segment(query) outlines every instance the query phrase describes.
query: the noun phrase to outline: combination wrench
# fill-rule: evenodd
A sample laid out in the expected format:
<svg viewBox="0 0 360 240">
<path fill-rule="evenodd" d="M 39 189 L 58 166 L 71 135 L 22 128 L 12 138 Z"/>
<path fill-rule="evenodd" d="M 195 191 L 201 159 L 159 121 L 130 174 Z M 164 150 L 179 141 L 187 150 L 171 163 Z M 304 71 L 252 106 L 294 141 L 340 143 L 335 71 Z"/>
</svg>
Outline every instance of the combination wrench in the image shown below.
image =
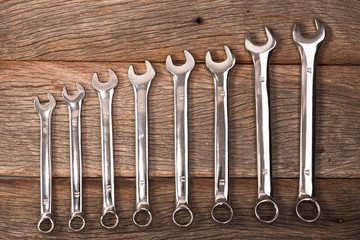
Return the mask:
<svg viewBox="0 0 360 240">
<path fill-rule="evenodd" d="M 251 40 L 251 34 L 247 33 L 245 40 L 245 46 L 251 55 L 254 64 L 255 76 L 255 94 L 256 116 L 256 128 L 257 150 L 258 183 L 258 202 L 255 207 L 255 216 L 261 221 L 265 223 L 270 223 L 275 221 L 280 213 L 277 205 L 273 200 L 272 175 L 271 135 L 270 120 L 270 103 L 269 99 L 270 93 L 270 84 L 268 74 L 269 63 L 271 54 L 276 45 L 276 41 L 271 31 L 265 27 L 265 31 L 268 39 L 265 45 L 255 45 Z M 274 210 L 273 214 L 270 218 L 267 216 L 262 216 L 259 211 L 260 205 L 270 204 Z"/>
<path fill-rule="evenodd" d="M 41 217 L 39 221 L 37 226 L 39 231 L 45 233 L 50 233 L 54 229 L 55 225 L 54 219 L 52 213 L 52 159 L 51 136 L 51 125 L 52 113 L 56 105 L 56 101 L 52 94 L 48 93 L 49 102 L 47 104 L 43 105 L 40 104 L 38 97 L 35 98 L 34 103 L 34 108 L 38 113 L 40 117 L 41 126 L 40 127 L 41 131 L 40 160 L 40 173 L 41 195 Z"/>
<path fill-rule="evenodd" d="M 231 221 L 233 217 L 233 210 L 229 203 L 229 174 L 228 133 L 228 80 L 230 72 L 235 63 L 235 56 L 227 46 L 224 46 L 227 58 L 226 60 L 220 63 L 213 62 L 210 51 L 207 52 L 206 57 L 206 65 L 213 77 L 215 92 L 215 138 L 214 150 L 215 160 L 215 204 L 211 211 L 211 215 L 214 221 L 225 224 Z M 220 218 L 218 213 L 221 209 L 227 210 L 227 214 L 226 218 Z"/>
<path fill-rule="evenodd" d="M 315 185 L 315 141 L 316 99 L 316 62 L 318 51 L 325 37 L 325 30 L 322 24 L 318 20 L 314 19 L 314 21 L 317 31 L 311 38 L 306 38 L 301 35 L 299 24 L 295 24 L 293 30 L 293 39 L 300 53 L 302 68 L 301 72 L 302 76 L 301 89 L 301 112 L 300 135 L 300 163 L 299 186 L 298 202 L 296 206 L 296 215 L 302 220 L 306 222 L 314 222 L 319 218 L 321 213 L 320 206 L 316 200 Z M 310 203 L 316 209 L 316 213 L 314 216 L 306 217 L 302 214 L 301 207 L 304 203 Z"/>
<path fill-rule="evenodd" d="M 142 75 L 136 75 L 134 71 L 133 65 L 130 66 L 128 72 L 128 77 L 134 89 L 135 101 L 135 112 L 136 134 L 136 210 L 133 215 L 133 220 L 134 224 L 140 227 L 146 227 L 150 225 L 152 221 L 152 215 L 149 203 L 148 178 L 148 112 L 147 108 L 148 98 L 148 94 L 151 83 L 156 74 L 152 65 L 149 61 L 145 61 L 147 72 Z M 140 220 L 139 218 L 142 214 L 147 214 L 147 220 Z"/>
<path fill-rule="evenodd" d="M 62 96 L 68 107 L 69 113 L 69 123 L 70 145 L 70 157 L 71 179 L 71 217 L 68 223 L 69 228 L 74 231 L 81 231 L 85 226 L 85 219 L 83 214 L 82 191 L 82 164 L 81 141 L 81 115 L 82 101 L 85 96 L 85 91 L 83 87 L 78 83 L 76 83 L 78 93 L 74 95 L 70 96 L 67 91 L 66 87 L 63 88 Z M 81 225 L 74 224 L 76 219 L 81 221 Z"/>
<path fill-rule="evenodd" d="M 112 102 L 113 98 L 114 90 L 118 83 L 118 79 L 115 73 L 109 68 L 110 81 L 103 83 L 100 82 L 96 73 L 93 74 L 92 84 L 98 95 L 100 101 L 101 121 L 101 137 L 102 159 L 102 171 L 103 193 L 103 206 L 102 215 L 100 219 L 100 223 L 104 228 L 111 229 L 115 228 L 119 224 L 119 219 L 115 205 L 115 197 L 114 174 L 113 138 L 112 113 Z M 111 224 L 106 223 L 105 219 L 111 218 L 111 216 L 115 218 L 115 222 Z"/>
<path fill-rule="evenodd" d="M 189 195 L 188 158 L 188 94 L 187 96 L 188 80 L 191 72 L 195 65 L 195 60 L 189 52 L 185 50 L 184 52 L 186 60 L 185 64 L 181 66 L 175 66 L 170 55 L 166 58 L 166 67 L 173 77 L 174 87 L 174 106 L 175 114 L 174 118 L 175 130 L 175 175 L 176 197 L 176 208 L 172 216 L 173 222 L 180 227 L 188 227 L 193 221 L 193 214 L 189 206 Z M 188 215 L 187 221 L 180 221 L 180 215 Z"/>
</svg>

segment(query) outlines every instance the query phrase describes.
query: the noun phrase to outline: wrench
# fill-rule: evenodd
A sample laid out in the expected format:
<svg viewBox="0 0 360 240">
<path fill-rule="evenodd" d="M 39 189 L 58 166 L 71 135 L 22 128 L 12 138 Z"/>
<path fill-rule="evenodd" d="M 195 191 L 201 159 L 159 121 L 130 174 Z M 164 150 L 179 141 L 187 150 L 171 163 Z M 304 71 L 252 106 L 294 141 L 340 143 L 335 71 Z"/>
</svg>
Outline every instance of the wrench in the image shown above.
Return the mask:
<svg viewBox="0 0 360 240">
<path fill-rule="evenodd" d="M 94 73 L 92 81 L 93 88 L 95 89 L 99 97 L 100 102 L 101 118 L 101 135 L 102 157 L 102 171 L 103 193 L 103 206 L 102 215 L 100 219 L 100 223 L 104 228 L 111 229 L 115 228 L 119 224 L 119 219 L 115 205 L 114 169 L 113 143 L 112 110 L 112 102 L 114 90 L 118 83 L 118 79 L 115 73 L 109 68 L 110 81 L 103 83 L 100 82 L 96 73 Z M 106 215 L 108 219 L 111 216 L 115 217 L 115 224 L 109 225 L 104 221 Z"/>
<path fill-rule="evenodd" d="M 255 208 L 255 216 L 261 221 L 265 223 L 270 223 L 275 221 L 280 213 L 277 205 L 273 200 L 272 175 L 272 170 L 271 141 L 269 99 L 270 89 L 268 77 L 268 68 L 271 54 L 276 45 L 276 41 L 271 31 L 265 27 L 265 31 L 268 39 L 265 45 L 255 45 L 251 40 L 251 34 L 247 33 L 245 40 L 245 46 L 246 48 L 252 56 L 255 72 L 255 90 L 256 112 L 256 124 L 257 146 L 258 183 L 258 202 Z M 264 205 L 269 203 L 275 211 L 271 219 L 267 219 L 259 214 L 259 209 L 260 205 Z"/>
<path fill-rule="evenodd" d="M 188 115 L 187 117 L 188 109 L 188 95 L 187 97 L 188 79 L 191 72 L 195 65 L 195 60 L 189 52 L 185 50 L 184 52 L 186 60 L 185 64 L 181 66 L 175 66 L 170 55 L 166 58 L 166 67 L 173 77 L 174 87 L 174 99 L 175 117 L 174 115 L 175 123 L 175 174 L 176 196 L 176 208 L 172 216 L 173 221 L 177 226 L 186 227 L 190 225 L 193 221 L 193 214 L 189 206 L 189 198 L 188 189 L 189 185 L 188 168 Z M 188 216 L 189 221 L 185 222 L 179 221 L 179 216 L 184 214 Z"/>
<path fill-rule="evenodd" d="M 81 114 L 82 100 L 85 95 L 85 91 L 83 87 L 78 83 L 76 83 L 78 93 L 72 96 L 68 95 L 66 87 L 63 88 L 62 96 L 68 107 L 69 113 L 70 152 L 71 183 L 71 217 L 68 223 L 69 228 L 74 231 L 78 231 L 82 230 L 85 226 L 85 220 L 83 215 L 82 192 L 82 165 L 81 142 Z M 73 226 L 73 220 L 75 219 L 79 219 L 82 223 L 81 227 Z"/>
<path fill-rule="evenodd" d="M 316 71 L 316 60 L 318 51 L 325 37 L 325 30 L 322 24 L 318 20 L 314 19 L 315 24 L 317 31 L 311 38 L 305 38 L 301 35 L 300 26 L 296 23 L 293 29 L 293 39 L 300 53 L 301 58 L 302 70 L 301 99 L 301 113 L 300 136 L 300 172 L 298 202 L 296 206 L 296 215 L 302 220 L 306 222 L 315 222 L 320 216 L 321 212 L 319 204 L 316 200 L 315 185 L 315 174 L 314 170 L 315 160 L 315 127 L 316 109 L 315 105 L 316 101 Z M 315 217 L 307 217 L 303 216 L 300 206 L 305 202 L 312 204 L 316 210 L 316 214 Z"/>
<path fill-rule="evenodd" d="M 136 75 L 132 64 L 129 68 L 128 77 L 134 89 L 135 101 L 135 111 L 136 133 L 136 210 L 133 215 L 133 220 L 134 224 L 140 227 L 146 227 L 150 225 L 152 221 L 152 213 L 149 204 L 148 181 L 148 119 L 147 104 L 148 92 L 152 81 L 156 74 L 152 65 L 149 61 L 145 61 L 147 72 L 142 75 Z M 139 219 L 141 214 L 147 214 L 148 217 L 146 222 L 142 223 Z"/>
<path fill-rule="evenodd" d="M 39 231 L 43 233 L 50 233 L 54 229 L 55 225 L 54 219 L 52 213 L 52 163 L 51 140 L 51 123 L 52 113 L 56 105 L 56 101 L 52 94 L 48 93 L 49 102 L 47 104 L 43 105 L 40 104 L 38 97 L 35 97 L 34 104 L 35 110 L 39 113 L 41 124 L 41 134 L 40 157 L 40 168 L 41 198 L 41 217 L 39 221 L 37 226 Z M 49 229 L 45 226 L 46 222 L 50 223 Z"/>
<path fill-rule="evenodd" d="M 224 46 L 227 58 L 226 60 L 220 63 L 213 62 L 210 51 L 207 52 L 206 57 L 206 65 L 213 77 L 215 88 L 215 144 L 214 148 L 215 158 L 215 204 L 211 211 L 211 215 L 214 221 L 225 224 L 231 221 L 233 217 L 233 210 L 229 203 L 229 182 L 228 149 L 228 93 L 227 93 L 229 73 L 235 63 L 235 56 L 227 46 Z M 222 208 L 228 212 L 229 217 L 225 219 L 220 219 L 216 213 Z"/>
</svg>

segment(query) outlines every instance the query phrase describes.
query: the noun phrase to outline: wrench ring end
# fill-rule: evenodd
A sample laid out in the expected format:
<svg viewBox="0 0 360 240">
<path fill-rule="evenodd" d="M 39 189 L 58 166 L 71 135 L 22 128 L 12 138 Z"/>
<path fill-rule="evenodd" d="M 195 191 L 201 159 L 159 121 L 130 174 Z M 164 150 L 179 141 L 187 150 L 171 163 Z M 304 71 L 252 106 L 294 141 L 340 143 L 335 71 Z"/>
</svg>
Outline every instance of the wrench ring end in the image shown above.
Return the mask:
<svg viewBox="0 0 360 240">
<path fill-rule="evenodd" d="M 43 233 L 48 233 L 52 232 L 55 226 L 55 223 L 53 217 L 50 213 L 46 213 L 42 215 L 37 225 L 39 231 Z M 51 226 L 48 230 L 43 229 L 42 227 L 42 223 L 43 223 L 48 220 L 50 222 Z"/>
<path fill-rule="evenodd" d="M 279 209 L 277 204 L 271 199 L 264 199 L 260 201 L 259 201 L 255 207 L 255 214 L 258 220 L 265 223 L 271 223 L 275 221 L 278 218 L 279 214 Z M 265 203 L 269 203 L 272 204 L 273 208 L 275 209 L 275 213 L 273 217 L 269 220 L 266 220 L 262 218 L 259 214 L 259 209 L 260 205 L 265 204 Z"/>
<path fill-rule="evenodd" d="M 226 224 L 230 222 L 233 218 L 233 210 L 229 203 L 225 201 L 223 201 L 215 204 L 211 211 L 211 215 L 214 221 L 221 224 Z M 221 207 L 224 207 L 228 209 L 230 214 L 229 218 L 224 221 L 217 218 L 216 217 L 215 210 Z"/>
<path fill-rule="evenodd" d="M 100 222 L 103 227 L 107 229 L 114 229 L 119 223 L 119 218 L 117 214 L 114 210 L 105 210 L 102 215 L 100 219 Z M 109 226 L 105 224 L 103 220 L 106 215 L 110 215 L 110 214 L 114 216 L 115 216 L 115 222 L 114 224 Z"/>
<path fill-rule="evenodd" d="M 73 231 L 76 232 L 80 231 L 84 228 L 86 224 L 85 219 L 82 213 L 80 212 L 76 213 L 72 214 L 72 215 L 68 223 L 69 228 Z M 82 221 L 82 225 L 81 226 L 77 228 L 72 226 L 73 220 L 78 218 Z"/>
<path fill-rule="evenodd" d="M 172 215 L 172 219 L 175 224 L 180 227 L 187 227 L 191 225 L 193 221 L 193 214 L 190 208 L 186 205 L 182 205 L 178 207 L 177 207 L 173 213 Z M 186 211 L 189 215 L 190 216 L 190 220 L 186 223 L 183 224 L 178 222 L 176 219 L 176 215 L 181 211 Z"/>
<path fill-rule="evenodd" d="M 133 217 L 133 221 L 136 226 L 140 227 L 144 227 L 144 228 L 149 226 L 152 222 L 153 219 L 151 211 L 147 208 L 145 207 L 143 207 L 138 209 L 134 212 Z M 138 222 L 138 220 L 136 220 L 137 215 L 142 214 L 140 213 L 144 213 L 147 214 L 149 218 L 148 221 L 144 224 Z"/>
<path fill-rule="evenodd" d="M 321 210 L 320 206 L 317 201 L 313 198 L 309 197 L 305 197 L 307 198 L 300 199 L 297 204 L 296 207 L 296 213 L 299 218 L 300 219 L 305 222 L 309 222 L 310 223 L 315 221 L 319 218 L 321 214 Z M 312 204 L 312 205 L 316 207 L 316 209 L 317 215 L 313 218 L 308 219 L 302 216 L 301 214 L 300 205 L 305 202 L 308 202 Z"/>
</svg>

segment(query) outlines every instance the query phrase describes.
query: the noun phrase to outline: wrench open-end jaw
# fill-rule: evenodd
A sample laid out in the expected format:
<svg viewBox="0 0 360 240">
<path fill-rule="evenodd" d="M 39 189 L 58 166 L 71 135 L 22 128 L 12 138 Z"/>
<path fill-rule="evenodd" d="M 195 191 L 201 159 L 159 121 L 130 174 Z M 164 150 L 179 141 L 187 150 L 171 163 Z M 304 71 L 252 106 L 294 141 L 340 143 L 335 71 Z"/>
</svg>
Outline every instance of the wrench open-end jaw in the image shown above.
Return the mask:
<svg viewBox="0 0 360 240">
<path fill-rule="evenodd" d="M 34 103 L 34 107 L 37 112 L 41 115 L 52 112 L 56 105 L 56 101 L 52 94 L 48 93 L 49 102 L 46 104 L 40 104 L 39 98 L 37 97 L 35 97 Z"/>
<path fill-rule="evenodd" d="M 247 50 L 253 54 L 259 54 L 267 52 L 269 52 L 274 49 L 276 45 L 276 41 L 274 37 L 272 32 L 266 27 L 265 26 L 265 31 L 267 38 L 267 42 L 264 44 L 263 45 L 255 44 L 251 41 L 251 34 L 249 31 L 246 35 L 245 40 L 245 46 Z"/>
<path fill-rule="evenodd" d="M 134 224 L 140 227 L 146 227 L 150 225 L 152 221 L 152 215 L 149 203 L 148 178 L 148 119 L 147 104 L 148 92 L 152 81 L 156 74 L 155 69 L 149 61 L 145 61 L 147 72 L 142 75 L 136 75 L 132 64 L 129 68 L 128 77 L 134 88 L 135 100 L 135 111 L 136 133 L 136 209 L 133 215 L 133 220 Z M 147 214 L 147 218 L 143 216 Z"/>
<path fill-rule="evenodd" d="M 78 92 L 77 93 L 73 95 L 69 95 L 66 87 L 63 87 L 62 95 L 64 99 L 67 104 L 76 104 L 80 101 L 85 97 L 85 91 L 83 87 L 78 83 L 76 83 L 77 88 Z"/>
<path fill-rule="evenodd" d="M 147 67 L 147 71 L 145 74 L 139 75 L 138 75 L 135 73 L 133 65 L 130 66 L 128 72 L 128 77 L 133 86 L 149 85 L 150 87 L 151 82 L 155 76 L 156 74 L 155 70 L 153 66 L 149 61 L 145 61 L 146 67 Z"/>
<path fill-rule="evenodd" d="M 228 152 L 229 148 L 228 141 L 228 91 L 227 92 L 229 74 L 231 69 L 234 65 L 236 60 L 234 55 L 228 47 L 224 46 L 227 58 L 226 60 L 220 63 L 214 62 L 211 57 L 210 51 L 207 52 L 206 57 L 206 65 L 212 74 L 213 76 L 215 88 L 215 142 L 214 146 L 215 164 L 215 204 L 211 211 L 211 215 L 214 221 L 218 223 L 225 224 L 231 221 L 233 217 L 233 210 L 229 203 L 229 156 Z M 220 213 L 225 211 L 227 212 L 226 216 Z"/>
<path fill-rule="evenodd" d="M 186 50 L 184 50 L 184 53 L 186 60 L 185 64 L 178 66 L 174 65 L 172 59 L 171 55 L 168 55 L 167 59 L 166 60 L 166 67 L 169 72 L 174 76 L 188 74 L 190 74 L 195 65 L 195 61 L 192 55 Z"/>
<path fill-rule="evenodd" d="M 188 79 L 192 70 L 195 65 L 195 60 L 189 52 L 185 50 L 184 52 L 186 59 L 186 63 L 181 66 L 175 66 L 170 55 L 166 58 L 166 68 L 173 75 L 174 89 L 174 99 L 175 117 L 174 115 L 175 123 L 175 168 L 176 202 L 176 207 L 172 217 L 173 221 L 177 226 L 186 227 L 190 225 L 193 221 L 193 214 L 189 206 L 189 197 L 188 156 L 188 100 L 187 93 Z M 186 221 L 179 216 L 186 216 L 187 216 Z"/>
<path fill-rule="evenodd" d="M 83 197 L 82 190 L 82 165 L 81 142 L 81 116 L 82 100 L 85 96 L 85 91 L 83 87 L 78 83 L 76 83 L 77 88 L 78 92 L 73 95 L 69 95 L 65 86 L 63 89 L 62 94 L 64 100 L 68 106 L 69 114 L 70 142 L 70 156 L 71 178 L 71 215 L 70 219 L 68 223 L 69 228 L 74 231 L 81 231 L 85 226 L 85 219 L 83 213 L 83 205 L 82 201 Z M 74 223 L 78 221 L 77 220 L 81 221 L 81 225 Z"/>
<path fill-rule="evenodd" d="M 108 91 L 115 88 L 116 87 L 118 83 L 118 79 L 115 73 L 110 69 L 108 69 L 108 70 L 110 77 L 110 81 L 104 83 L 99 81 L 98 75 L 95 73 L 94 73 L 92 81 L 93 88 L 98 92 L 104 91 Z"/>
<path fill-rule="evenodd" d="M 265 31 L 268 39 L 266 43 L 262 45 L 254 44 L 251 40 L 251 35 L 248 31 L 245 38 L 245 48 L 251 53 L 254 65 L 255 75 L 255 93 L 256 115 L 257 162 L 258 170 L 258 202 L 255 207 L 255 215 L 261 222 L 268 223 L 274 222 L 278 218 L 279 212 L 278 206 L 273 199 L 272 176 L 271 136 L 270 125 L 270 105 L 269 101 L 270 89 L 268 75 L 268 68 L 271 54 L 276 45 L 276 41 L 271 31 L 265 26 Z M 271 206 L 273 210 L 271 214 L 265 214 L 268 215 L 261 214 L 261 206 L 266 206 L 267 205 Z"/>
<path fill-rule="evenodd" d="M 222 62 L 214 62 L 212 59 L 210 51 L 207 52 L 206 57 L 206 65 L 207 67 L 211 72 L 214 76 L 221 75 L 230 71 L 233 66 L 234 66 L 235 62 L 236 61 L 235 56 L 229 48 L 229 47 L 225 45 L 224 47 L 226 55 L 226 60 Z"/>
<path fill-rule="evenodd" d="M 114 167 L 113 144 L 113 137 L 112 114 L 112 102 L 114 90 L 118 83 L 118 79 L 115 73 L 109 68 L 110 81 L 103 83 L 100 82 L 96 73 L 94 73 L 92 81 L 93 88 L 95 89 L 98 94 L 100 100 L 101 122 L 101 135 L 102 157 L 102 170 L 103 192 L 103 208 L 101 217 L 100 222 L 103 227 L 108 229 L 112 229 L 116 227 L 119 223 L 119 219 L 117 211 L 115 207 L 115 193 L 114 178 L 115 172 Z M 108 220 L 113 220 L 114 224 L 110 224 Z"/>
<path fill-rule="evenodd" d="M 325 29 L 324 27 L 319 20 L 315 19 L 314 18 L 314 23 L 317 31 L 309 38 L 305 37 L 303 37 L 301 33 L 299 24 L 297 23 L 294 25 L 292 35 L 293 35 L 293 39 L 295 43 L 300 45 L 309 44 L 314 46 L 320 44 L 321 44 L 325 37 Z"/>
<path fill-rule="evenodd" d="M 55 225 L 54 219 L 52 215 L 52 164 L 51 141 L 51 119 L 52 113 L 56 105 L 56 101 L 52 94 L 48 93 L 49 103 L 41 105 L 37 96 L 34 101 L 34 106 L 35 110 L 39 113 L 41 124 L 41 134 L 40 157 L 40 167 L 41 199 L 41 217 L 39 221 L 37 226 L 39 231 L 45 233 L 49 233 L 54 229 Z M 50 224 L 49 227 L 46 225 Z"/>
<path fill-rule="evenodd" d="M 300 219 L 306 222 L 313 222 L 319 218 L 321 213 L 320 206 L 316 200 L 315 185 L 315 141 L 316 95 L 316 62 L 318 51 L 325 37 L 325 28 L 318 20 L 314 19 L 314 21 L 317 31 L 312 37 L 306 38 L 301 35 L 300 29 L 298 24 L 295 24 L 293 31 L 293 39 L 300 53 L 302 67 L 301 94 L 300 146 L 300 164 L 299 187 L 298 202 L 296 206 L 296 213 L 299 218 Z M 305 217 L 303 207 L 306 205 L 312 205 L 316 213 Z"/>
</svg>

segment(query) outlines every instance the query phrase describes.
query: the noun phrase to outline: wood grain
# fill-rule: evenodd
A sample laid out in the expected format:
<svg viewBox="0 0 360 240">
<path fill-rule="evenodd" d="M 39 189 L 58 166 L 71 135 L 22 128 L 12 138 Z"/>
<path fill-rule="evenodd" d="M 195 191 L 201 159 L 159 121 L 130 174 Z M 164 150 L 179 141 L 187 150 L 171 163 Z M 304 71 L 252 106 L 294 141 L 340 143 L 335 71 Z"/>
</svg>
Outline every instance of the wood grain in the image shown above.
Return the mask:
<svg viewBox="0 0 360 240">
<path fill-rule="evenodd" d="M 119 75 L 119 84 L 116 90 L 114 100 L 114 142 L 116 175 L 122 177 L 135 177 L 135 138 L 133 89 L 127 78 L 127 69 L 130 63 L 58 62 L 1 61 L 0 66 L 0 120 L 2 127 L 0 134 L 0 149 L 1 155 L 0 176 L 20 176 L 39 177 L 39 117 L 33 107 L 34 96 L 39 95 L 41 100 L 46 100 L 46 92 L 52 92 L 57 100 L 53 121 L 53 161 L 54 177 L 70 177 L 69 161 L 68 118 L 67 108 L 61 96 L 62 86 L 67 86 L 70 91 L 75 89 L 75 82 L 81 83 L 86 91 L 82 115 L 82 124 L 84 177 L 101 177 L 100 117 L 98 98 L 91 85 L 92 72 L 98 72 L 102 80 L 108 80 L 107 68 L 112 68 Z M 356 153 L 360 151 L 359 121 L 360 117 L 359 104 L 360 81 L 358 79 L 360 72 L 360 66 L 319 66 L 318 70 L 317 99 L 316 176 L 320 178 L 360 178 L 360 162 Z M 294 178 L 298 177 L 299 159 L 300 81 L 300 66 L 272 65 L 270 69 L 271 83 L 271 105 L 273 152 L 273 177 L 278 178 Z M 241 65 L 237 64 L 232 72 L 229 88 L 230 142 L 230 175 L 236 177 L 256 177 L 255 113 L 253 69 L 252 65 Z M 213 142 L 214 110 L 213 81 L 204 64 L 198 64 L 191 76 L 189 83 L 189 141 L 190 175 L 194 177 L 213 177 Z M 165 69 L 165 64 L 155 64 L 157 75 L 151 86 L 149 97 L 149 147 L 150 177 L 170 177 L 174 175 L 173 83 L 170 75 Z M 145 71 L 145 64 L 141 63 L 134 65 L 138 73 Z"/>
<path fill-rule="evenodd" d="M 251 59 L 244 47 L 244 38 L 247 31 L 255 33 L 255 41 L 264 41 L 265 35 L 263 30 L 264 26 L 270 27 L 276 35 L 278 45 L 274 52 L 273 62 L 284 64 L 299 64 L 299 54 L 292 40 L 291 31 L 295 22 L 300 22 L 305 35 L 315 32 L 312 20 L 316 18 L 323 22 L 326 28 L 327 36 L 319 57 L 319 64 L 360 64 L 359 40 L 360 28 L 360 6 L 356 0 L 315 1 L 305 1 L 289 0 L 280 2 L 276 0 L 251 2 L 251 4 L 244 1 L 218 0 L 210 2 L 203 0 L 194 2 L 189 0 L 173 1 L 168 0 L 160 1 L 118 1 L 114 0 L 104 1 L 64 1 L 37 0 L 29 1 L 19 0 L 15 1 L 0 1 L 1 24 L 0 29 L 0 60 L 57 60 L 80 61 L 140 61 L 147 59 L 156 62 L 163 62 L 168 54 L 180 57 L 184 49 L 188 49 L 198 61 L 204 61 L 205 54 L 208 49 L 219 51 L 225 43 L 236 53 L 238 61 L 250 63 Z"/>
<path fill-rule="evenodd" d="M 37 231 L 36 225 L 40 215 L 40 196 L 39 183 L 37 179 L 18 180 L 14 179 L 0 180 L 0 190 L 3 194 L 0 200 L 0 230 L 2 234 L 1 239 L 43 239 L 98 239 L 102 238 L 119 239 L 173 239 L 177 238 L 186 239 L 202 238 L 211 239 L 280 239 L 289 238 L 304 239 L 360 239 L 359 217 L 360 207 L 358 197 L 360 189 L 360 179 L 317 180 L 318 200 L 322 208 L 322 215 L 316 223 L 308 224 L 298 221 L 294 209 L 296 203 L 297 189 L 298 184 L 297 180 L 282 179 L 274 181 L 276 198 L 280 211 L 280 217 L 275 223 L 268 225 L 260 223 L 254 216 L 253 209 L 256 203 L 256 179 L 232 179 L 230 184 L 231 190 L 231 203 L 234 208 L 235 218 L 229 225 L 221 226 L 214 223 L 210 216 L 210 210 L 213 205 L 213 179 L 191 179 L 190 186 L 190 201 L 194 214 L 194 222 L 190 229 L 177 228 L 172 222 L 171 215 L 175 207 L 174 198 L 174 179 L 163 179 L 150 180 L 150 200 L 154 215 L 154 221 L 149 229 L 138 229 L 132 222 L 132 216 L 135 205 L 135 179 L 116 179 L 116 201 L 120 219 L 120 226 L 113 231 L 106 230 L 101 227 L 99 221 L 102 206 L 101 179 L 86 179 L 84 183 L 84 211 L 86 215 L 87 224 L 84 230 L 79 233 L 72 232 L 67 225 L 70 213 L 70 184 L 69 179 L 54 179 L 54 213 L 57 225 L 53 233 L 45 235 Z"/>
</svg>

